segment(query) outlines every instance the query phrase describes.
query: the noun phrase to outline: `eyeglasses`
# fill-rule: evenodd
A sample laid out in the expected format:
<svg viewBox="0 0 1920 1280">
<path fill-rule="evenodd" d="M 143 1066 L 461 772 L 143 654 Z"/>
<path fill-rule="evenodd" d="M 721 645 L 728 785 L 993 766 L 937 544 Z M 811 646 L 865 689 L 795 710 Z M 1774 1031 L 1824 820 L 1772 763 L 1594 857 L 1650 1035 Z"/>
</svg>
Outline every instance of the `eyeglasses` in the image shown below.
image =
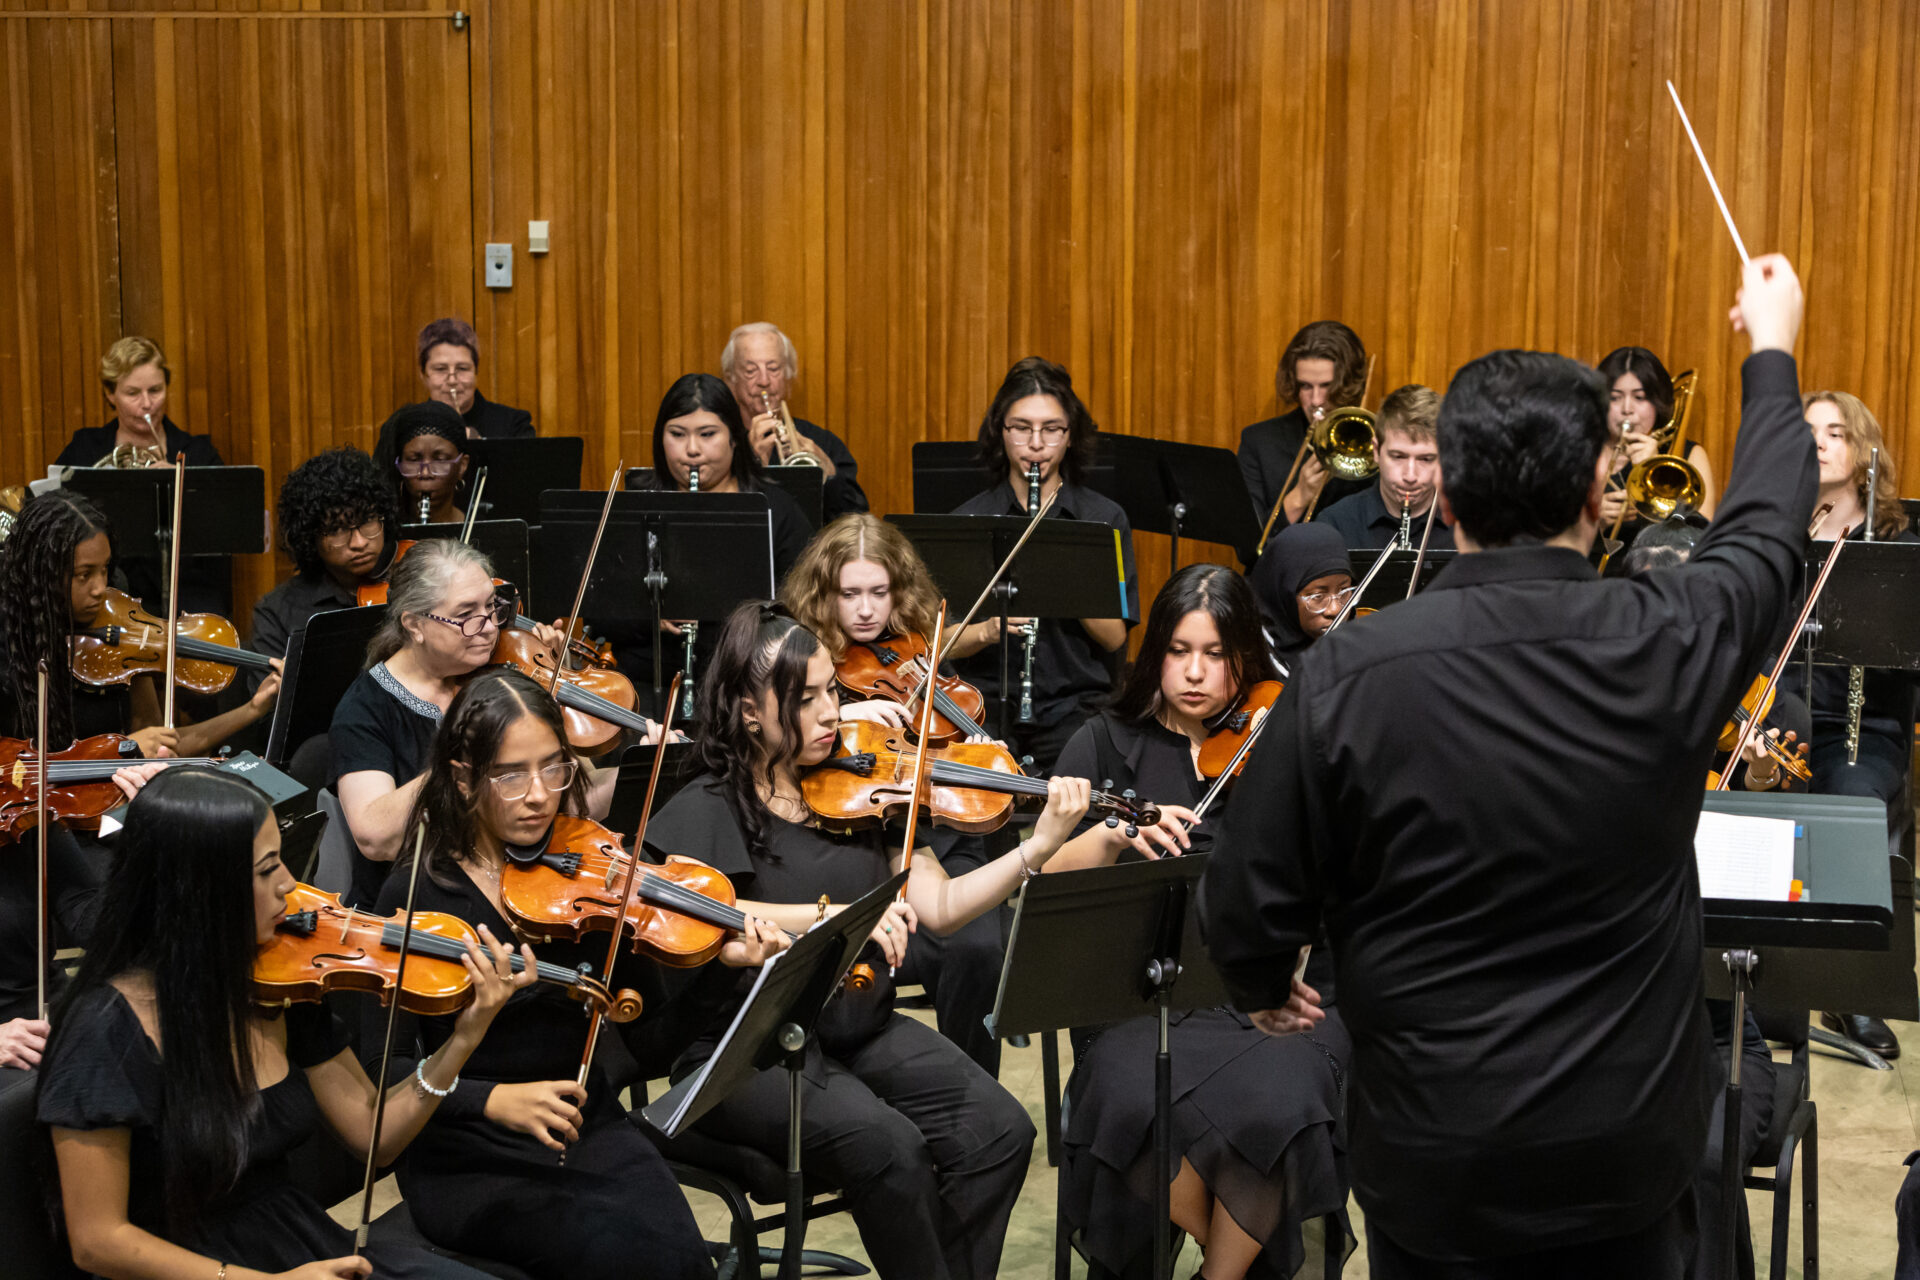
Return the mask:
<svg viewBox="0 0 1920 1280">
<path fill-rule="evenodd" d="M 503 627 L 515 617 L 516 609 L 513 600 L 497 595 L 491 602 L 487 610 L 469 615 L 461 619 L 454 619 L 431 613 L 423 613 L 424 617 L 452 626 L 468 637 L 477 637 L 491 625 L 496 628 Z"/>
<path fill-rule="evenodd" d="M 411 461 L 403 459 L 395 459 L 395 466 L 401 475 L 408 478 L 438 478 L 452 473 L 459 458 L 450 459 L 434 460 L 425 459 Z"/>
<path fill-rule="evenodd" d="M 523 799 L 530 793 L 533 779 L 537 776 L 545 790 L 550 794 L 563 792 L 570 786 L 577 768 L 575 762 L 567 761 L 546 766 L 536 771 L 518 771 L 488 776 L 499 800 L 511 802 Z"/>
<path fill-rule="evenodd" d="M 1050 444 L 1058 443 L 1067 436 L 1069 429 L 1066 425 L 1048 424 L 1036 428 L 1024 425 L 1007 425 L 1002 428 L 1005 435 L 1012 440 L 1023 443 L 1031 439 L 1037 429 L 1042 442 Z"/>
<path fill-rule="evenodd" d="M 1330 604 L 1336 607 L 1343 605 L 1356 592 L 1357 586 L 1337 591 L 1322 590 L 1302 594 L 1299 599 L 1313 610 L 1320 611 Z"/>
<path fill-rule="evenodd" d="M 369 542 L 382 535 L 384 528 L 384 522 L 380 517 L 374 517 L 356 527 L 334 531 L 323 536 L 320 541 L 323 546 L 333 549 L 345 549 L 356 535 L 363 540 Z"/>
</svg>

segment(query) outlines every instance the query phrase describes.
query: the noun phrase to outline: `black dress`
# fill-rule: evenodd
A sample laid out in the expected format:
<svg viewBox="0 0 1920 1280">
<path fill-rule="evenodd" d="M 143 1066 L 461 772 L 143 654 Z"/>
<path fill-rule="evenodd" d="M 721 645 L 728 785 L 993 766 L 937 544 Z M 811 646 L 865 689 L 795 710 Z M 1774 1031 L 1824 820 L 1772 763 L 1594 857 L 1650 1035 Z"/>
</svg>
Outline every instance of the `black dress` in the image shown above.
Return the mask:
<svg viewBox="0 0 1920 1280">
<path fill-rule="evenodd" d="M 159 1052 L 121 993 L 109 986 L 84 994 L 58 1025 L 40 1081 L 37 1118 L 43 1124 L 71 1130 L 130 1129 L 129 1216 L 132 1225 L 230 1265 L 274 1272 L 353 1253 L 353 1236 L 293 1181 L 287 1159 L 324 1122 L 305 1071 L 337 1056 L 347 1046 L 343 1030 L 322 1005 L 294 1005 L 285 1014 L 289 1074 L 259 1092 L 260 1106 L 248 1124 L 245 1165 L 234 1189 L 206 1208 L 193 1226 L 177 1232 L 169 1229 L 164 1205 L 161 1130 L 164 1123 L 164 1066 Z M 481 1280 L 481 1272 L 423 1250 L 374 1244 L 366 1251 L 378 1276 Z"/>
<path fill-rule="evenodd" d="M 586 1008 L 557 987 L 541 983 L 512 995 L 463 1069 L 459 1081 L 408 1149 L 399 1171 L 401 1189 L 422 1234 L 444 1248 L 513 1264 L 544 1280 L 624 1280 L 637 1274 L 664 1280 L 713 1276 L 713 1265 L 692 1213 L 663 1157 L 623 1110 L 597 1055 L 589 1077 L 579 1140 L 569 1146 L 564 1159 L 530 1135 L 502 1127 L 484 1116 L 495 1085 L 575 1079 L 588 1027 Z M 423 869 L 417 885 L 416 909 L 450 913 L 505 940 L 513 936 L 510 924 L 463 871 L 448 885 L 440 885 Z M 455 1019 L 402 1016 L 391 1080 L 403 1078 L 450 1036 Z M 539 958 L 571 968 L 584 961 L 597 972 L 605 957 L 604 934 L 599 944 L 552 944 L 539 947 Z M 654 965 L 622 964 L 615 983 L 639 987 L 649 1019 L 665 999 Z M 404 874 L 388 879 L 377 908 L 384 915 L 404 909 L 407 885 Z M 380 1041 L 361 1044 L 370 1073 L 377 1069 Z"/>
<path fill-rule="evenodd" d="M 839 992 L 825 1008 L 807 1045 L 803 1118 L 803 1163 L 810 1174 L 843 1191 L 869 1257 L 881 1276 L 939 1280 L 996 1275 L 1008 1222 L 1026 1173 L 1035 1131 L 1025 1109 L 949 1040 L 893 1009 L 893 984 L 876 949 L 868 949 L 876 980 L 865 993 Z M 656 854 L 679 853 L 705 862 L 731 877 L 741 900 L 813 904 L 823 892 L 836 904 L 848 904 L 886 881 L 890 861 L 885 836 L 871 830 L 845 837 L 770 817 L 766 852 L 752 852 L 721 783 L 707 775 L 678 792 L 649 824 L 647 844 Z M 783 1069 L 769 1068 L 751 1079 L 696 1123 L 715 1138 L 754 1147 L 783 1160 L 787 1140 L 788 1086 Z M 676 1077 L 690 1074 L 711 1052 L 754 976 L 745 971 L 718 1021 L 675 1068 Z"/>
<path fill-rule="evenodd" d="M 1349 1185 L 1342 1120 L 1350 1043 L 1332 994 L 1331 968 L 1325 948 L 1315 948 L 1307 981 L 1323 994 L 1328 1017 L 1313 1033 L 1268 1037 L 1238 1010 L 1219 1008 L 1172 1014 L 1169 1022 L 1173 1069 L 1172 1144 L 1175 1171 L 1184 1158 L 1243 1229 L 1264 1246 L 1251 1277 L 1291 1276 L 1304 1260 L 1301 1223 L 1337 1214 L 1344 1231 Z M 1059 1202 L 1089 1258 L 1117 1276 L 1151 1275 L 1154 1189 L 1153 1120 L 1157 1019 L 1146 1016 L 1099 1030 L 1078 1056 L 1067 1090 Z M 1061 754 L 1061 774 L 1105 779 L 1162 803 L 1196 806 L 1204 790 L 1193 769 L 1189 740 L 1152 721 L 1140 725 L 1104 713 L 1085 724 Z M 1193 832 L 1194 852 L 1206 852 L 1211 839 L 1205 822 Z M 1139 859 L 1129 847 L 1120 860 Z"/>
<path fill-rule="evenodd" d="M 328 784 L 337 794 L 341 777 L 358 772 L 384 772 L 400 787 L 426 770 L 442 709 L 410 692 L 381 663 L 357 676 L 338 705 L 329 730 L 331 776 Z M 352 880 L 345 900 L 348 905 L 365 906 L 375 900 L 393 864 L 365 858 L 355 840 L 351 846 Z"/>
</svg>

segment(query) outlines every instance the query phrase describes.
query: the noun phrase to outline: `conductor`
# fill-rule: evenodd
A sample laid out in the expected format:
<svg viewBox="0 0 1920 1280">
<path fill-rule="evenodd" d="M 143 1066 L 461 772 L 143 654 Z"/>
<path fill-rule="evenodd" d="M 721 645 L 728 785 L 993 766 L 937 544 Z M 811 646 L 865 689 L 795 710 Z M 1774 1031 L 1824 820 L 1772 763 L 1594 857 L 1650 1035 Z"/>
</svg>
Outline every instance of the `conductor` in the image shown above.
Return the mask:
<svg viewBox="0 0 1920 1280">
<path fill-rule="evenodd" d="M 1720 514 L 1687 565 L 1629 580 L 1599 581 L 1588 563 L 1607 479 L 1607 389 L 1595 370 L 1557 355 L 1501 350 L 1464 366 L 1448 389 L 1438 424 L 1442 507 L 1463 552 L 1421 595 L 1323 639 L 1302 656 L 1227 810 L 1201 890 L 1205 937 L 1236 1004 L 1276 1035 L 1320 1020 L 1315 993 L 1291 977 L 1299 949 L 1325 930 L 1353 1048 L 1349 1120 L 1354 1191 L 1365 1212 L 1373 1277 L 1681 1277 L 1693 1242 L 1689 1182 L 1705 1144 L 1716 1084 L 1701 979 L 1702 923 L 1692 844 L 1714 737 L 1780 635 L 1818 479 L 1791 358 L 1804 300 L 1790 264 L 1778 255 L 1752 259 L 1731 321 L 1750 336 L 1735 464 Z"/>
</svg>

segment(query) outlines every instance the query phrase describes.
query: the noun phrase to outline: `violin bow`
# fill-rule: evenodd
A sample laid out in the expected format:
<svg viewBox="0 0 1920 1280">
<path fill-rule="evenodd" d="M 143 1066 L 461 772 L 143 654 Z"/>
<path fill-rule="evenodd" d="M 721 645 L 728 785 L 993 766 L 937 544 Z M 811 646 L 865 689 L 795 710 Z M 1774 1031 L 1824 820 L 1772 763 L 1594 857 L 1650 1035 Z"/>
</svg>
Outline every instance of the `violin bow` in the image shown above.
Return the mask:
<svg viewBox="0 0 1920 1280">
<path fill-rule="evenodd" d="M 915 757 L 913 786 L 905 823 L 901 864 L 903 870 L 910 869 L 915 843 L 919 807 L 926 795 L 933 748 L 929 740 L 935 700 L 930 696 L 923 699 L 919 730 L 919 744 Z M 946 621 L 946 606 L 943 600 L 936 616 L 930 651 L 939 652 Z M 896 903 L 905 899 L 905 881 L 896 893 Z M 890 978 L 895 973 L 895 966 L 889 966 Z"/>
<path fill-rule="evenodd" d="M 1749 715 L 1742 725 L 1726 766 L 1721 772 L 1716 790 L 1729 790 L 1733 772 L 1760 722 L 1759 709 L 1765 708 L 1783 674 L 1785 668 L 1847 540 L 1849 530 L 1843 530 L 1836 539 L 1797 619 L 1784 643 L 1759 697 L 1755 702 L 1756 714 Z"/>
<path fill-rule="evenodd" d="M 1383 551 L 1375 561 L 1367 573 L 1327 629 L 1329 633 L 1347 620 L 1358 605 L 1365 592 L 1390 558 L 1390 551 Z"/>
<path fill-rule="evenodd" d="M 378 1171 L 378 1154 L 383 1126 L 388 1087 L 386 1080 L 394 1050 L 397 1018 L 403 996 L 405 974 L 411 950 L 415 918 L 415 900 L 423 853 L 426 820 L 422 814 L 416 827 L 412 866 L 409 872 L 403 928 L 398 949 L 393 988 L 386 1021 L 385 1038 L 378 1071 L 372 1082 L 374 1090 L 371 1131 L 365 1165 L 359 1219 L 355 1233 L 355 1256 L 363 1253 L 368 1241 L 374 1185 Z"/>
<path fill-rule="evenodd" d="M 177 662 L 177 635 L 179 612 L 179 591 L 185 466 L 184 451 L 175 458 L 173 508 L 170 541 L 170 558 L 167 629 L 165 655 L 164 727 L 171 730 L 175 727 L 175 681 Z"/>
<path fill-rule="evenodd" d="M 1437 492 L 1430 505 L 1413 569 L 1405 599 L 1411 599 L 1418 587 L 1419 577 L 1428 548 L 1431 531 L 1438 505 Z"/>
<path fill-rule="evenodd" d="M 570 625 L 579 619 L 592 571 L 624 468 L 624 459 L 619 459 L 609 482 L 603 507 L 580 578 L 568 620 Z M 556 695 L 560 677 L 560 665 L 564 661 L 570 637 L 563 637 L 561 652 L 555 659 L 555 667 L 549 683 L 549 695 Z M 616 939 L 620 931 L 616 928 Z"/>
<path fill-rule="evenodd" d="M 930 647 L 930 653 L 934 655 L 929 669 L 934 672 L 947 660 L 949 650 L 957 643 L 959 636 L 970 623 L 1010 567 L 1020 551 L 1058 497 L 1060 489 L 1056 488 L 1054 494 L 1045 498 L 1038 509 L 1032 513 L 1026 528 L 988 582 L 972 606 L 953 630 L 953 636 L 945 642 L 944 649 L 939 641 L 937 627 L 935 641 Z"/>
<path fill-rule="evenodd" d="M 49 910 L 47 804 L 48 714 L 49 667 L 44 656 L 38 662 L 37 678 L 38 682 L 37 710 L 38 746 L 36 765 L 36 787 L 35 810 L 38 842 L 37 883 L 38 900 L 37 909 L 38 934 L 37 995 L 38 1020 L 45 1022 L 48 1017 L 46 974 L 52 959 L 49 947 L 50 927 Z"/>
<path fill-rule="evenodd" d="M 473 529 L 476 521 L 488 475 L 488 467 L 482 466 L 478 471 L 474 487 L 469 502 L 469 506 L 460 537 L 461 542 L 470 544 Z"/>
<path fill-rule="evenodd" d="M 645 836 L 662 772 L 663 763 L 684 676 L 683 672 L 674 674 L 661 723 L 661 740 L 656 747 L 648 784 L 628 860 L 626 877 L 620 893 L 620 910 L 614 917 L 606 958 L 602 969 L 603 985 L 612 991 L 613 973 L 628 914 L 632 907 L 640 880 L 640 861 Z M 584 1088 L 601 1027 L 605 1021 L 606 1007 L 589 1004 L 590 1024 L 575 1082 Z"/>
</svg>

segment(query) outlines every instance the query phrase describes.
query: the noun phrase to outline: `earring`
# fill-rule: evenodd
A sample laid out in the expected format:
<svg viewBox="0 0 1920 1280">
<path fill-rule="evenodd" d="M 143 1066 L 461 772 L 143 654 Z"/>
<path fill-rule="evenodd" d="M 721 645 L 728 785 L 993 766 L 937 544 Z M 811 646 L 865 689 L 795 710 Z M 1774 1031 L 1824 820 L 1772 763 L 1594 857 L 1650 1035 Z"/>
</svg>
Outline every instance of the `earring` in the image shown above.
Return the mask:
<svg viewBox="0 0 1920 1280">
<path fill-rule="evenodd" d="M 761 735 L 761 725 L 756 721 L 754 722 L 749 722 L 747 727 L 750 734 L 757 737 Z"/>
</svg>

